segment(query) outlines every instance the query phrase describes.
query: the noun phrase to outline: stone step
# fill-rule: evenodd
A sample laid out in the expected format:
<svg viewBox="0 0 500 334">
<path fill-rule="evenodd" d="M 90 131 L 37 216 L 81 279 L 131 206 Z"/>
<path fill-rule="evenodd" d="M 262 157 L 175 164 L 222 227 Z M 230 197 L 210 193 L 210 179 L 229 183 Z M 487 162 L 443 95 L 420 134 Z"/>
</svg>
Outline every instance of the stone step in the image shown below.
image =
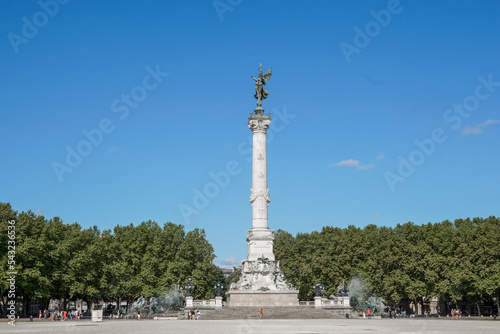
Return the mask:
<svg viewBox="0 0 500 334">
<path fill-rule="evenodd" d="M 356 316 L 350 311 L 352 310 L 337 308 L 339 309 L 316 309 L 313 307 L 302 306 L 294 307 L 282 307 L 276 306 L 274 307 L 263 307 L 263 318 L 268 319 L 336 319 L 345 318 L 347 312 L 350 317 Z M 201 310 L 201 315 L 200 319 L 205 320 L 220 320 L 243 319 L 260 319 L 260 307 L 231 307 L 227 306 L 220 309 L 210 310 Z M 184 317 L 178 318 L 181 319 L 187 320 L 187 309 Z"/>
</svg>

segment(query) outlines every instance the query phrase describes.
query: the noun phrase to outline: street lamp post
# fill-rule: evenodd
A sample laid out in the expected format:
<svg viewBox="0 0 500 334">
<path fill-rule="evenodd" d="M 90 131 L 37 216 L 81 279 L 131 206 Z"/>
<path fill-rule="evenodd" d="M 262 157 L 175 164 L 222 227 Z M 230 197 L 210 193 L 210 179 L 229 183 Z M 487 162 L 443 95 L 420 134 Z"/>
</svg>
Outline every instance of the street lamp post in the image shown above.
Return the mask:
<svg viewBox="0 0 500 334">
<path fill-rule="evenodd" d="M 221 292 L 223 291 L 224 287 L 224 285 L 219 282 L 221 281 L 219 281 L 215 284 L 214 285 L 214 291 L 216 295 L 215 302 L 216 309 L 217 308 L 221 308 L 222 306 L 222 299 Z"/>
<path fill-rule="evenodd" d="M 195 285 L 191 283 L 191 277 L 188 278 L 188 282 L 189 283 L 185 284 L 185 290 L 187 294 L 186 301 L 186 308 L 192 308 L 193 306 L 193 298 L 192 293 L 195 287 Z"/>
<path fill-rule="evenodd" d="M 224 287 L 224 285 L 219 282 L 221 281 L 219 281 L 215 284 L 214 285 L 214 290 L 215 292 L 218 297 L 221 296 L 221 292 L 223 291 Z"/>
<path fill-rule="evenodd" d="M 188 283 L 186 284 L 185 285 L 185 291 L 187 292 L 187 296 L 192 296 L 192 293 L 195 287 L 195 285 L 191 283 L 191 275 L 188 279 Z"/>
<path fill-rule="evenodd" d="M 319 282 L 315 283 L 317 284 L 313 284 L 313 290 L 315 290 L 315 296 L 319 296 L 323 295 L 324 298 L 324 286 Z"/>
<path fill-rule="evenodd" d="M 315 308 L 322 308 L 322 294 L 324 298 L 324 286 L 319 282 L 315 283 L 317 284 L 313 284 L 313 289 L 315 292 L 315 299 L 314 297 L 315 304 Z"/>
</svg>

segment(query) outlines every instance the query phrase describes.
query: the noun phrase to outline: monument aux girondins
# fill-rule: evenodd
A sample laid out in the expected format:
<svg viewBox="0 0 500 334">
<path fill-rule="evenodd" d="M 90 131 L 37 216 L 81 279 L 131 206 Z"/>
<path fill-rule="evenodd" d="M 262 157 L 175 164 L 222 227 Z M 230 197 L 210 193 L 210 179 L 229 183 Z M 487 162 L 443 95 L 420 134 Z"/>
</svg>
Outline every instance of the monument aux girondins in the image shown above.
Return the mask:
<svg viewBox="0 0 500 334">
<path fill-rule="evenodd" d="M 271 114 L 265 114 L 262 105 L 262 100 L 266 99 L 269 93 L 264 87 L 272 75 L 272 68 L 268 70 L 266 74 L 262 74 L 262 64 L 260 64 L 258 78 L 252 77 L 255 81 L 257 107 L 248 119 L 248 126 L 253 134 L 252 171 L 252 185 L 250 199 L 252 206 L 252 228 L 247 232 L 248 254 L 246 261 L 242 262 L 241 274 L 238 282 L 231 285 L 229 290 L 226 294 L 229 306 L 299 306 L 298 290 L 294 289 L 291 284 L 285 281 L 284 275 L 279 266 L 279 261 L 276 261 L 273 251 L 274 231 L 268 228 L 268 207 L 270 200 L 267 179 L 267 163 L 266 134 L 271 122 Z"/>
</svg>

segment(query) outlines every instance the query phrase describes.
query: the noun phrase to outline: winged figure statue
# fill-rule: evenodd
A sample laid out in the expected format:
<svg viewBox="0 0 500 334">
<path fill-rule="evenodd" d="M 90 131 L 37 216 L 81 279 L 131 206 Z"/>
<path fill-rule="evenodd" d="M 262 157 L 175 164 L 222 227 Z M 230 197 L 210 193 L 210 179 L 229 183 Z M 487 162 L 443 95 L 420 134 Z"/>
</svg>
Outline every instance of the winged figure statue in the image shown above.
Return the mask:
<svg viewBox="0 0 500 334">
<path fill-rule="evenodd" d="M 263 87 L 270 78 L 272 73 L 272 68 L 269 69 L 266 74 L 263 75 L 262 70 L 262 65 L 260 62 L 258 78 L 256 78 L 252 75 L 251 77 L 255 80 L 255 86 L 256 94 L 253 96 L 258 100 L 256 104 L 260 107 L 263 103 L 261 101 L 265 99 L 269 94 L 269 92 Z"/>
</svg>

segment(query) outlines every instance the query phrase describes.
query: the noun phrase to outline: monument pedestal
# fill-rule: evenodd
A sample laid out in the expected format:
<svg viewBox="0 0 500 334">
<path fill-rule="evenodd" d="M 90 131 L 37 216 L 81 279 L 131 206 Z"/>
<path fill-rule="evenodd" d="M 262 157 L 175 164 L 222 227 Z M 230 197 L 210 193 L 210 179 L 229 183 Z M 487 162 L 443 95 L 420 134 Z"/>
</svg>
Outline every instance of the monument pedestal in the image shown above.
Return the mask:
<svg viewBox="0 0 500 334">
<path fill-rule="evenodd" d="M 283 272 L 280 269 L 278 261 L 272 261 L 263 254 L 255 260 L 248 260 L 243 262 L 239 282 L 231 284 L 230 289 L 226 294 L 229 306 L 299 306 L 298 291 L 285 281 Z M 273 238 L 269 244 L 271 245 L 274 238 L 274 232 L 270 231 Z M 254 258 L 258 256 L 249 254 L 248 258 Z M 247 239 L 250 245 L 252 239 Z M 272 247 L 270 251 L 272 255 Z"/>
</svg>

